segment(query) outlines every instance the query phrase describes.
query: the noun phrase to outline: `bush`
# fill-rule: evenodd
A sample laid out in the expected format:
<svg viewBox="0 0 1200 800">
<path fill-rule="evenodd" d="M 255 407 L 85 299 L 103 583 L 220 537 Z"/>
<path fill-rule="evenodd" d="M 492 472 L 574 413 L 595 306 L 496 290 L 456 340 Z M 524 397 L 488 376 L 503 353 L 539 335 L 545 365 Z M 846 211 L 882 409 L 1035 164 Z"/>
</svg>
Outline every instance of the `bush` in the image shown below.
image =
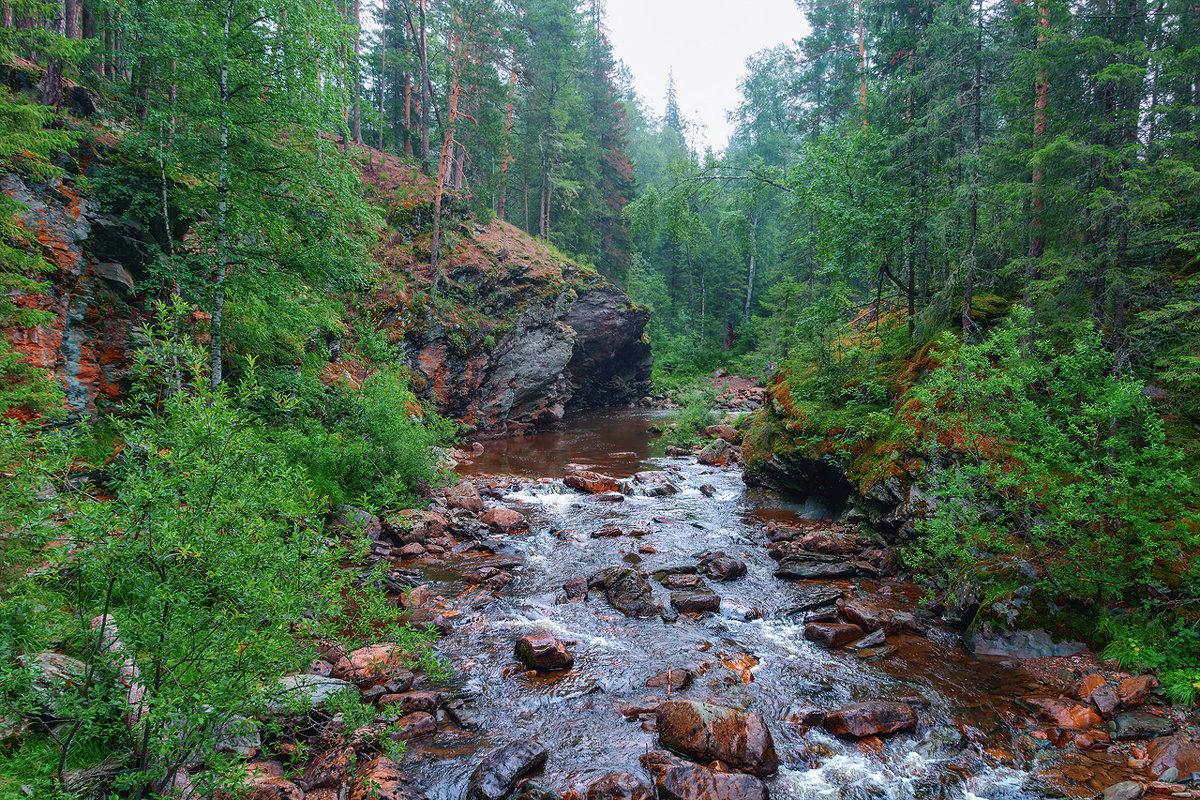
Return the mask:
<svg viewBox="0 0 1200 800">
<path fill-rule="evenodd" d="M 706 428 L 717 423 L 712 410 L 715 399 L 715 393 L 711 387 L 699 387 L 687 391 L 680 399 L 680 405 L 668 434 L 668 441 L 680 446 L 688 446 L 696 443 L 705 437 Z"/>
<path fill-rule="evenodd" d="M 927 431 L 930 460 L 949 455 L 953 468 L 940 472 L 933 488 L 938 507 L 910 553 L 915 563 L 953 574 L 996 554 L 1015 553 L 1034 564 L 1040 586 L 1055 597 L 1091 603 L 1098 609 L 1110 602 L 1146 598 L 1168 588 L 1192 596 L 1199 589 L 1193 555 L 1200 543 L 1195 526 L 1196 479 L 1185 467 L 1179 448 L 1167 441 L 1163 424 L 1133 378 L 1113 375 L 1112 361 L 1095 332 L 1083 332 L 1065 351 L 1055 352 L 1044 341 L 1022 346 L 1027 329 L 1018 323 L 993 332 L 983 344 L 946 348 L 946 365 L 932 370 L 915 393 Z"/>
<path fill-rule="evenodd" d="M 416 503 L 419 488 L 443 479 L 434 459 L 434 448 L 448 443 L 454 436 L 454 424 L 421 407 L 401 372 L 387 369 L 366 379 L 358 390 L 344 390 L 334 411 L 323 418 L 303 417 L 275 434 L 291 463 L 301 466 L 320 498 L 333 505 L 362 498 L 375 507 Z"/>
</svg>

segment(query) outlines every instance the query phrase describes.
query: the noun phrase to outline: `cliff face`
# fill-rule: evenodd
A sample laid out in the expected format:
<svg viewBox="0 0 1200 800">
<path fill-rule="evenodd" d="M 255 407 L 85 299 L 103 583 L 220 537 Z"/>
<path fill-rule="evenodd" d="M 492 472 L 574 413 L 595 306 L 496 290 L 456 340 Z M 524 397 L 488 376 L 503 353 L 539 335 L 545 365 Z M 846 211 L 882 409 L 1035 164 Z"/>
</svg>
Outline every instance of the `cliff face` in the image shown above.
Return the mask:
<svg viewBox="0 0 1200 800">
<path fill-rule="evenodd" d="M 346 316 L 385 331 L 414 375 L 416 388 L 432 400 L 441 413 L 459 420 L 480 435 L 512 435 L 557 422 L 570 410 L 631 402 L 648 393 L 652 356 L 643 332 L 650 312 L 635 306 L 620 289 L 503 221 L 479 222 L 456 199 L 450 198 L 444 222 L 446 248 L 437 292 L 432 292 L 428 261 L 432 186 L 414 165 L 373 152 L 364 171 L 364 191 L 385 213 L 375 254 L 381 268 L 372 290 L 346 300 Z M 19 302 L 52 312 L 52 324 L 6 332 L 27 361 L 54 373 L 66 392 L 69 418 L 76 419 L 96 413 L 97 401 L 117 401 L 127 387 L 129 356 L 147 299 L 139 292 L 138 277 L 157 246 L 137 221 L 105 213 L 70 174 L 48 183 L 35 183 L 16 174 L 1 177 L 0 188 L 24 204 L 23 222 L 54 266 L 46 293 L 24 296 Z M 361 373 L 362 360 L 354 360 L 354 340 L 343 333 L 332 336 L 330 375 Z"/>
<path fill-rule="evenodd" d="M 79 192 L 73 179 L 36 183 L 15 174 L 0 175 L 0 189 L 27 207 L 20 223 L 35 236 L 43 255 L 54 265 L 55 271 L 44 276 L 50 285 L 45 293 L 18 296 L 18 305 L 50 312 L 55 318 L 48 324 L 32 328 L 17 328 L 6 331 L 12 345 L 30 363 L 55 374 L 65 393 L 67 418 L 74 421 L 97 412 L 97 402 L 115 401 L 121 396 L 128 371 L 128 354 L 134 330 L 140 320 L 142 303 L 135 290 L 134 274 L 147 258 L 147 242 L 136 222 L 101 213 L 95 200 Z"/>
</svg>

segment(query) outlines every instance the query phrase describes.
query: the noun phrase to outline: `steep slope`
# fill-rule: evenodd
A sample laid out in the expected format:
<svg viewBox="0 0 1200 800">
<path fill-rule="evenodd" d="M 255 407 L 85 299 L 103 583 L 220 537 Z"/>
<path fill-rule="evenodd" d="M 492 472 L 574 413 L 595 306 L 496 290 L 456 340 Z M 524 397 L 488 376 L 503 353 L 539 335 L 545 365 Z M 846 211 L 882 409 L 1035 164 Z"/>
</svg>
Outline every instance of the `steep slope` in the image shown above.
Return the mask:
<svg viewBox="0 0 1200 800">
<path fill-rule="evenodd" d="M 310 338 L 329 342 L 326 379 L 358 381 L 377 366 L 357 353 L 354 321 L 385 332 L 401 353 L 418 389 L 444 413 L 481 435 L 512 435 L 559 421 L 569 410 L 623 403 L 647 394 L 652 356 L 644 331 L 650 312 L 634 305 L 620 289 L 506 222 L 476 220 L 462 198 L 448 197 L 444 219 L 442 272 L 435 292 L 428 264 L 433 186 L 414 164 L 370 150 L 359 150 L 366 194 L 382 211 L 384 221 L 373 253 L 380 268 L 366 291 L 346 298 L 343 323 L 334 331 L 312 331 Z M 21 175 L 5 175 L 1 187 L 26 207 L 22 221 L 55 267 L 47 292 L 21 298 L 21 303 L 52 311 L 56 320 L 48 325 L 6 332 L 16 348 L 32 363 L 51 371 L 66 391 L 69 418 L 95 414 L 97 399 L 118 401 L 127 383 L 132 331 L 145 316 L 146 300 L 139 287 L 142 268 L 159 247 L 141 221 L 101 212 L 99 201 L 88 193 L 86 176 L 96 159 L 79 157 L 65 176 L 41 184 Z"/>
</svg>

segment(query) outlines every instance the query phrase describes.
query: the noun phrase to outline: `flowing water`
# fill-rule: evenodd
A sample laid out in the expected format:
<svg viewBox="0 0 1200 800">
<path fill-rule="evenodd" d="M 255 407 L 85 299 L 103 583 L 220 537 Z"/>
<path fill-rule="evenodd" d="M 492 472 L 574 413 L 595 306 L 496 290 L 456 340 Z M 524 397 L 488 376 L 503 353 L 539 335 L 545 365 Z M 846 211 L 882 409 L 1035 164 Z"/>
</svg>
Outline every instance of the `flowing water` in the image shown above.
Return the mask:
<svg viewBox="0 0 1200 800">
<path fill-rule="evenodd" d="M 905 635 L 888 638 L 899 649 L 887 659 L 866 663 L 847 650 L 827 651 L 803 639 L 803 623 L 788 615 L 803 587 L 774 577 L 762 524 L 823 513 L 744 486 L 739 470 L 703 467 L 690 458 L 664 458 L 646 428 L 662 419 L 653 413 L 623 410 L 575 418 L 560 432 L 487 444 L 485 453 L 462 471 L 477 475 L 505 473 L 531 479 L 496 478 L 494 495 L 530 517 L 530 533 L 495 537 L 496 556 L 426 565 L 432 588 L 457 615 L 455 634 L 439 644 L 439 653 L 456 671 L 443 688 L 462 697 L 478 725 L 474 730 L 447 725 L 433 741 L 410 743 L 409 766 L 434 800 L 461 800 L 469 776 L 482 754 L 518 738 L 540 741 L 551 753 L 537 784 L 558 793 L 584 787 L 603 774 L 627 770 L 649 783 L 637 756 L 658 747 L 656 736 L 620 713 L 623 704 L 644 705 L 666 694 L 645 688 L 645 679 L 675 666 L 698 673 L 691 687 L 674 695 L 759 711 L 773 733 L 782 769 L 768 784 L 773 798 L 889 798 L 1028 798 L 1049 796 L 1046 778 L 1077 797 L 1094 793 L 1098 760 L 1071 763 L 1015 725 L 1014 697 L 1034 691 L 1033 682 L 1009 666 L 979 662 L 962 652 L 953 633 L 934 628 L 929 637 Z M 695 562 L 696 553 L 719 550 L 746 562 L 749 574 L 732 582 L 710 584 L 722 598 L 722 612 L 698 620 L 682 614 L 676 622 L 625 618 L 595 590 L 585 602 L 563 603 L 562 583 L 609 566 L 634 563 L 646 571 Z M 903 700 L 917 704 L 919 729 L 870 746 L 842 741 L 798 723 L 806 709 L 832 710 L 867 699 Z M 629 496 L 622 502 L 605 502 L 564 488 L 560 481 L 567 463 L 582 463 L 619 478 L 643 469 L 665 470 L 681 491 L 666 497 Z M 513 643 L 519 636 L 539 628 L 574 643 L 575 667 L 567 673 L 528 677 L 513 659 Z M 848 591 L 884 604 L 911 607 L 917 593 L 914 585 L 887 580 L 838 583 Z M 461 576 L 489 563 L 509 569 L 517 579 L 496 596 L 464 586 Z M 626 530 L 643 524 L 653 531 L 643 538 L 590 538 L 590 533 L 613 523 Z M 656 602 L 669 606 L 669 592 L 652 580 Z M 705 483 L 716 489 L 711 498 L 700 491 Z M 1061 777 L 1074 768 L 1076 781 Z M 638 554 L 646 544 L 657 552 Z"/>
</svg>

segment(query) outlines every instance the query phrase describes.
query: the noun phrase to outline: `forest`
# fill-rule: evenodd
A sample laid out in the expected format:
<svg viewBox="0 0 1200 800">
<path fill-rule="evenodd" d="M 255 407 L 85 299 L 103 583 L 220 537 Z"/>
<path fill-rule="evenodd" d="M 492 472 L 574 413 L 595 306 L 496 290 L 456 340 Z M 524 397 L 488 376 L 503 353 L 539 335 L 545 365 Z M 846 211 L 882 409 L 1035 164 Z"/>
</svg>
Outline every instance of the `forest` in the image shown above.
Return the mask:
<svg viewBox="0 0 1200 800">
<path fill-rule="evenodd" d="M 763 383 L 764 406 L 734 423 L 746 482 L 807 496 L 833 492 L 850 523 L 887 545 L 944 619 L 960 628 L 1041 629 L 1082 641 L 1120 667 L 1156 672 L 1166 698 L 1190 708 L 1200 696 L 1200 6 L 1197 0 L 797 0 L 809 28 L 745 61 L 730 140 L 701 147 L 704 122 L 683 113 L 673 75 L 658 97 L 640 96 L 629 68 L 615 58 L 603 0 L 0 0 L 0 659 L 0 797 L 237 797 L 243 768 L 229 735 L 248 719 L 270 718 L 257 742 L 301 741 L 265 688 L 328 653 L 333 640 L 367 649 L 386 639 L 407 665 L 436 681 L 448 668 L 435 654 L 436 632 L 379 587 L 398 580 L 373 553 L 380 529 L 402 542 L 432 498 L 455 510 L 453 460 L 469 440 L 562 424 L 597 398 L 680 407 L 673 443 L 699 446 L 714 438 L 714 370 Z M 602 298 L 625 325 L 616 354 L 581 356 L 583 298 Z M 353 693 L 329 706 L 350 733 L 371 723 L 373 708 Z M 378 752 L 401 758 L 395 718 L 372 732 Z"/>
</svg>

